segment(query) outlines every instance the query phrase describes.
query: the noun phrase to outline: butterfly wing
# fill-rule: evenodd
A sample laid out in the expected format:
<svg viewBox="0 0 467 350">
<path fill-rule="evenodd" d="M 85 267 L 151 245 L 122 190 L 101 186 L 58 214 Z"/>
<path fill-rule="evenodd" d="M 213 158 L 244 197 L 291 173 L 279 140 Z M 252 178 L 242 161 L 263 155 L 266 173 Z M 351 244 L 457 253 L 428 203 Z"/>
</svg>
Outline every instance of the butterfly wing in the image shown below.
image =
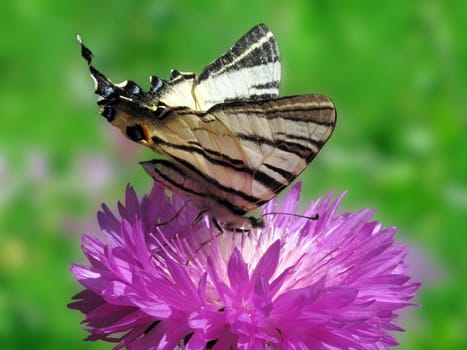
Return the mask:
<svg viewBox="0 0 467 350">
<path fill-rule="evenodd" d="M 261 100 L 278 98 L 281 76 L 281 68 L 279 48 L 273 34 L 263 23 L 254 27 L 233 45 L 228 51 L 208 65 L 198 77 L 194 88 L 194 92 L 201 110 L 206 110 L 217 104 L 230 101 Z"/>
<path fill-rule="evenodd" d="M 147 172 L 158 181 L 189 197 L 203 210 L 216 217 L 228 217 L 227 212 L 232 216 L 244 214 L 255 209 L 272 198 L 298 176 L 318 153 L 333 131 L 336 119 L 336 115 L 333 103 L 327 98 L 321 95 L 303 95 L 272 100 L 247 103 L 232 103 L 215 106 L 205 114 L 187 110 L 176 111 L 161 124 L 149 130 L 153 144 L 149 145 L 155 150 L 167 156 L 172 165 L 150 162 L 142 163 Z"/>
<path fill-rule="evenodd" d="M 157 92 L 157 99 L 162 103 L 168 106 L 185 106 L 197 111 L 206 111 L 215 105 L 231 101 L 271 99 L 278 97 L 281 77 L 281 69 L 279 49 L 276 41 L 271 31 L 262 23 L 253 28 L 241 38 L 226 52 L 207 66 L 198 77 L 192 73 L 184 73 L 173 70 L 171 80 L 164 82 L 156 78 L 151 79 L 154 88 Z"/>
<path fill-rule="evenodd" d="M 170 112 L 161 120 L 149 119 L 144 122 L 145 136 L 143 142 L 158 153 L 166 156 L 173 165 L 171 170 L 167 164 L 154 161 L 142 163 L 145 169 L 156 180 L 165 184 L 167 182 L 172 183 L 171 189 L 188 194 L 196 203 L 208 201 L 203 197 L 227 198 L 233 196 L 231 211 L 237 214 L 247 212 L 243 209 L 248 207 L 250 202 L 257 201 L 252 199 L 245 184 L 245 172 L 250 171 L 248 159 L 240 142 L 231 129 L 210 113 L 197 113 L 188 109 L 177 109 Z M 180 174 L 183 175 L 185 185 L 181 185 L 178 190 L 174 184 L 180 184 Z M 215 204 L 200 206 L 200 210 L 210 210 Z M 196 184 L 191 184 L 190 180 L 195 180 Z M 156 164 L 156 169 L 150 169 Z M 164 177 L 169 178 L 162 181 Z"/>
<path fill-rule="evenodd" d="M 276 42 L 271 32 L 263 25 L 257 25 L 223 55 L 206 67 L 198 78 L 192 73 L 172 72 L 172 78 L 167 82 L 151 77 L 152 88 L 147 93 L 130 80 L 116 85 L 93 67 L 91 51 L 81 43 L 83 57 L 87 60 L 99 99 L 100 111 L 103 116 L 132 140 L 150 147 L 169 159 L 143 163 L 146 171 L 159 181 L 175 191 L 182 192 L 195 202 L 201 210 L 231 221 L 263 204 L 272 198 L 300 174 L 329 138 L 335 126 L 336 116 L 334 106 L 328 98 L 320 95 L 311 95 L 277 98 L 280 82 L 280 59 Z"/>
<path fill-rule="evenodd" d="M 243 154 L 245 155 L 244 164 L 249 167 L 248 176 L 243 177 L 248 184 L 244 186 L 246 192 L 259 200 L 244 208 L 247 212 L 268 201 L 276 195 L 300 174 L 319 152 L 331 135 L 335 126 L 336 120 L 335 108 L 331 100 L 324 96 L 316 94 L 305 95 L 288 97 L 272 100 L 251 102 L 247 104 L 238 103 L 223 105 L 213 108 L 213 112 L 220 121 L 228 126 L 235 134 L 242 146 Z"/>
<path fill-rule="evenodd" d="M 226 52 L 207 66 L 200 75 L 172 70 L 170 79 L 167 81 L 154 76 L 150 76 L 151 88 L 146 93 L 135 82 L 128 80 L 118 83 L 114 83 L 96 69 L 92 64 L 93 54 L 83 43 L 80 36 L 76 37 L 82 48 L 82 55 L 88 63 L 93 78 L 95 82 L 95 91 L 104 100 L 119 96 L 155 111 L 159 108 L 167 108 L 186 107 L 196 111 L 206 111 L 215 105 L 231 101 L 259 100 L 278 97 L 281 75 L 281 67 L 279 49 L 276 41 L 271 31 L 262 23 L 253 28 L 241 38 Z"/>
</svg>

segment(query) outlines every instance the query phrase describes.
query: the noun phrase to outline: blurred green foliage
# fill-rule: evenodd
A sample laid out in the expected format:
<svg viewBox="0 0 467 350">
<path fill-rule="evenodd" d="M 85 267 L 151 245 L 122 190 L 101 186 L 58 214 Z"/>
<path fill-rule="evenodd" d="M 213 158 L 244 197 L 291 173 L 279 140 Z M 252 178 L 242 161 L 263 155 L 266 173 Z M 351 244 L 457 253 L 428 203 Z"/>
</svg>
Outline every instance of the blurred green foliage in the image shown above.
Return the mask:
<svg viewBox="0 0 467 350">
<path fill-rule="evenodd" d="M 467 34 L 465 1 L 434 1 L 348 2 L 303 0 L 299 1 L 171 1 L 167 0 L 115 1 L 7 1 L 2 2 L 0 21 L 0 342 L 2 349 L 110 349 L 111 345 L 102 343 L 83 344 L 82 315 L 65 308 L 72 295 L 81 289 L 69 273 L 70 262 L 83 262 L 79 240 L 80 234 L 97 230 L 95 213 L 104 201 L 112 207 L 123 195 L 125 184 L 131 182 L 141 194 L 150 189 L 151 181 L 136 163 L 153 156 L 150 151 L 134 147 L 97 115 L 93 85 L 75 39 L 78 31 L 95 54 L 95 65 L 115 81 L 132 79 L 144 85 L 150 73 L 168 79 L 169 68 L 198 72 L 255 24 L 265 22 L 277 36 L 283 60 L 283 95 L 320 92 L 333 98 L 338 109 L 338 125 L 332 139 L 317 159 L 299 179 L 304 182 L 307 200 L 324 194 L 333 189 L 349 191 L 344 204 L 350 210 L 377 206 L 377 217 L 387 226 L 399 226 L 398 240 L 410 246 L 409 260 L 415 278 L 424 283 L 416 300 L 423 307 L 405 311 L 400 321 L 408 331 L 397 335 L 403 349 L 467 349 L 467 257 L 466 253 L 467 195 Z"/>
</svg>

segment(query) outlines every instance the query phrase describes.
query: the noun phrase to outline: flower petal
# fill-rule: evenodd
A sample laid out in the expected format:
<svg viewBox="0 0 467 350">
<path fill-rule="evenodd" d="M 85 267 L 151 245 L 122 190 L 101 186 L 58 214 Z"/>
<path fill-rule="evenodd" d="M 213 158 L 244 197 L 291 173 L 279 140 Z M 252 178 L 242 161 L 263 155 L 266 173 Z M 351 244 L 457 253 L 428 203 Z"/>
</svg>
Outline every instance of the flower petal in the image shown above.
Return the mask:
<svg viewBox="0 0 467 350">
<path fill-rule="evenodd" d="M 105 204 L 97 215 L 104 239 L 83 235 L 82 246 L 90 266 L 73 264 L 71 270 L 84 290 L 76 295 L 69 307 L 83 312 L 89 340 L 101 340 L 116 343 L 114 349 L 146 350 L 155 349 L 324 349 L 385 349 L 398 343 L 388 332 L 402 330 L 394 323 L 398 310 L 414 304 L 410 302 L 419 285 L 406 276 L 405 247 L 394 244 L 395 227 L 385 228 L 379 223 L 370 219 L 374 211 L 366 209 L 355 213 L 336 214 L 344 194 L 332 201 L 332 194 L 311 203 L 304 216 L 319 214 L 317 219 L 280 215 L 268 219 L 265 227 L 246 234 L 227 232 L 220 234 L 206 219 L 193 226 L 198 209 L 176 194 L 169 198 L 161 186 L 156 184 L 151 192 L 139 200 L 131 186 L 127 186 L 124 203 L 118 203 L 118 215 L 113 214 Z M 280 212 L 296 213 L 301 186 L 296 184 L 282 202 Z M 274 213 L 275 201 L 265 208 Z"/>
</svg>

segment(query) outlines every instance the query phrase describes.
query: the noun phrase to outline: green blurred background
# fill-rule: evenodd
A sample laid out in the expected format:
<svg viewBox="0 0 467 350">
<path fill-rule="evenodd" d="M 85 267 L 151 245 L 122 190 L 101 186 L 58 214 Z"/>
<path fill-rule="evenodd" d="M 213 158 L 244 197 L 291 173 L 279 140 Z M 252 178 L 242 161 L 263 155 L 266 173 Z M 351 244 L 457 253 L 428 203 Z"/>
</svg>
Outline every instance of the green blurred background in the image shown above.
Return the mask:
<svg viewBox="0 0 467 350">
<path fill-rule="evenodd" d="M 409 260 L 414 277 L 423 283 L 416 300 L 423 307 L 406 310 L 400 320 L 407 332 L 396 335 L 403 349 L 467 349 L 467 259 L 466 255 L 467 173 L 467 1 L 360 1 L 350 4 L 334 1 L 157 1 L 6 1 L 2 2 L 0 16 L 0 348 L 5 349 L 111 349 L 106 343 L 83 343 L 82 315 L 65 307 L 71 296 L 81 289 L 68 272 L 72 261 L 83 262 L 79 239 L 81 234 L 96 230 L 95 212 L 104 201 L 112 207 L 122 197 L 128 181 L 142 194 L 150 189 L 151 181 L 138 166 L 137 161 L 153 157 L 151 151 L 135 147 L 98 116 L 93 86 L 75 38 L 78 32 L 95 54 L 95 65 L 116 82 L 131 78 L 147 88 L 150 73 L 167 79 L 171 68 L 198 72 L 255 24 L 265 22 L 275 34 L 281 50 L 283 65 L 282 95 L 321 91 L 335 100 L 339 117 L 336 131 L 322 153 L 300 178 L 305 184 L 305 200 L 333 191 L 349 191 L 342 206 L 349 211 L 371 206 L 379 208 L 376 217 L 386 225 L 399 227 L 398 240 L 410 246 Z"/>
</svg>

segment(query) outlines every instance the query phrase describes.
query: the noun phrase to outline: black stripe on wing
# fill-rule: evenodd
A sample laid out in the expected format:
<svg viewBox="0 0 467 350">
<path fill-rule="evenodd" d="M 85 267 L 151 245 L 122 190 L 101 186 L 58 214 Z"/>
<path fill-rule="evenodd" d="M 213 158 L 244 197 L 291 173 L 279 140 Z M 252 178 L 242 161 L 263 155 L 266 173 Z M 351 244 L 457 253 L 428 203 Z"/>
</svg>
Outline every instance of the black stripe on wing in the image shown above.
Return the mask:
<svg viewBox="0 0 467 350">
<path fill-rule="evenodd" d="M 154 178 L 154 180 L 174 190 L 174 191 L 183 193 L 188 196 L 195 197 L 204 200 L 208 198 L 213 201 L 222 206 L 232 213 L 239 216 L 246 214 L 247 210 L 235 205 L 225 197 L 205 191 L 202 191 L 198 188 L 202 187 L 209 188 L 201 185 L 205 181 L 212 185 L 212 183 L 205 177 L 191 174 L 182 167 L 179 167 L 171 161 L 154 159 L 154 160 L 142 162 L 141 163 L 148 174 Z M 181 181 L 176 181 L 178 176 Z"/>
<path fill-rule="evenodd" d="M 228 112 L 238 114 L 249 114 L 270 119 L 274 119 L 281 118 L 290 121 L 296 121 L 313 122 L 325 126 L 334 126 L 336 121 L 335 118 L 335 108 L 331 100 L 322 95 L 316 94 L 311 94 L 307 95 L 303 95 L 289 96 L 276 99 L 272 99 L 253 101 L 234 101 L 213 107 L 212 110 L 217 109 L 228 110 Z M 319 113 L 311 113 L 313 112 L 321 112 Z M 181 114 L 185 113 L 183 110 Z"/>
<path fill-rule="evenodd" d="M 261 145 L 263 144 L 275 147 L 283 151 L 296 155 L 305 160 L 309 161 L 317 154 L 324 143 L 320 142 L 314 141 L 310 139 L 307 140 L 311 147 L 307 147 L 307 146 L 301 143 L 296 142 L 292 142 L 285 139 L 277 139 L 273 140 L 259 136 L 255 134 L 237 134 L 237 137 L 241 140 L 253 142 Z"/>
<path fill-rule="evenodd" d="M 252 67 L 280 61 L 279 51 L 278 46 L 272 33 L 264 24 L 259 24 L 253 28 L 241 38 L 226 52 L 207 66 L 198 77 L 199 83 L 207 79 L 212 75 L 216 75 L 238 70 L 247 67 Z M 279 87 L 279 82 L 271 82 L 273 87 Z"/>
<path fill-rule="evenodd" d="M 288 185 L 298 174 L 277 167 L 268 163 L 263 163 L 264 166 L 282 178 L 282 182 L 277 180 L 260 169 L 253 169 L 247 166 L 244 162 L 237 159 L 233 159 L 222 153 L 204 148 L 200 146 L 191 146 L 169 143 L 155 137 L 151 139 L 164 149 L 164 154 L 169 157 L 175 162 L 180 164 L 187 168 L 198 176 L 203 178 L 206 182 L 215 187 L 220 197 L 225 196 L 229 197 L 233 196 L 238 198 L 236 199 L 232 198 L 232 202 L 239 202 L 238 199 L 248 202 L 249 206 L 244 206 L 246 212 L 246 208 L 257 207 L 267 202 L 273 195 L 278 193 Z M 228 168 L 231 171 L 241 173 L 244 181 L 260 183 L 264 188 L 269 190 L 267 197 L 261 198 L 256 197 L 242 191 L 236 190 L 229 186 L 221 183 L 226 180 L 230 182 L 230 178 L 215 178 L 214 173 L 210 176 L 201 171 L 194 163 L 183 159 L 191 159 L 190 154 L 195 153 L 202 156 L 204 160 L 212 164 Z M 186 157 L 176 156 L 174 154 L 177 149 L 188 153 Z M 307 152 L 306 157 L 311 158 Z M 255 142 L 259 141 L 255 138 Z"/>
<path fill-rule="evenodd" d="M 274 119 L 281 118 L 290 121 L 298 121 L 313 122 L 320 125 L 334 127 L 336 121 L 335 108 L 331 100 L 322 95 L 316 94 L 303 95 L 289 96 L 276 99 L 272 99 L 248 101 L 231 101 L 213 106 L 210 110 L 201 112 L 188 109 L 180 109 L 176 112 L 181 116 L 194 113 L 201 117 L 214 114 L 219 110 L 223 111 L 227 114 L 246 114 L 269 119 Z M 311 114 L 313 111 L 322 113 L 315 113 Z"/>
<path fill-rule="evenodd" d="M 219 165 L 233 170 L 242 173 L 260 183 L 264 186 L 272 190 L 279 188 L 283 188 L 286 184 L 278 181 L 272 177 L 256 169 L 250 168 L 243 160 L 231 158 L 227 154 L 214 150 L 204 148 L 198 143 L 190 142 L 191 145 L 178 144 L 167 142 L 153 135 L 152 141 L 159 146 L 164 147 L 164 150 L 168 156 L 175 158 L 174 156 L 167 148 L 184 151 L 190 153 L 195 153 L 201 155 L 208 162 L 214 165 Z M 201 176 L 208 176 L 202 173 L 199 169 L 195 170 L 200 173 Z M 279 175 L 283 176 L 280 172 Z"/>
</svg>

